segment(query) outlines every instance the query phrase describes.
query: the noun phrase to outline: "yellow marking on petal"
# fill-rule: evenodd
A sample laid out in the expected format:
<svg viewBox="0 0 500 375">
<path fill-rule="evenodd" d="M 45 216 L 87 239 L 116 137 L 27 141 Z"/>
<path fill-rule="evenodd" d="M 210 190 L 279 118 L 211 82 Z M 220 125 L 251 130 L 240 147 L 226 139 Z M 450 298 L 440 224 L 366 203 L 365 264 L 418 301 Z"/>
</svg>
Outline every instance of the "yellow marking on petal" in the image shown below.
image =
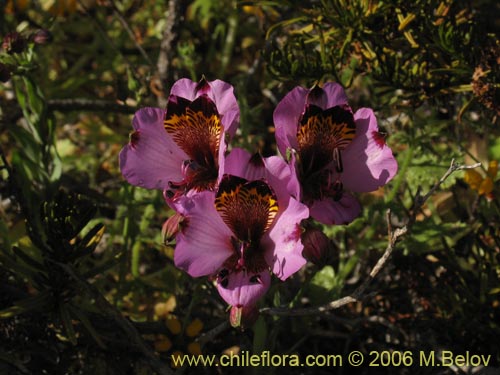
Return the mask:
<svg viewBox="0 0 500 375">
<path fill-rule="evenodd" d="M 164 120 L 164 126 L 167 132 L 172 135 L 175 142 L 190 156 L 194 158 L 196 148 L 200 148 L 207 144 L 214 155 L 218 154 L 222 129 L 219 116 L 214 114 L 207 116 L 201 111 L 195 112 L 190 108 L 186 108 L 185 114 L 180 116 L 176 114 L 169 117 Z"/>
<path fill-rule="evenodd" d="M 215 204 L 216 209 L 223 220 L 233 232 L 238 239 L 242 241 L 250 241 L 257 240 L 272 224 L 277 214 L 279 208 L 276 196 L 267 183 L 261 180 L 246 182 L 246 180 L 235 176 L 225 176 L 219 186 L 219 190 L 216 195 Z"/>
<path fill-rule="evenodd" d="M 337 148 L 342 150 L 350 144 L 355 137 L 356 133 L 355 125 L 353 123 L 343 122 L 338 122 L 331 116 L 311 116 L 306 123 L 300 126 L 298 136 L 299 148 L 306 147 L 319 147 L 332 149 Z"/>
</svg>

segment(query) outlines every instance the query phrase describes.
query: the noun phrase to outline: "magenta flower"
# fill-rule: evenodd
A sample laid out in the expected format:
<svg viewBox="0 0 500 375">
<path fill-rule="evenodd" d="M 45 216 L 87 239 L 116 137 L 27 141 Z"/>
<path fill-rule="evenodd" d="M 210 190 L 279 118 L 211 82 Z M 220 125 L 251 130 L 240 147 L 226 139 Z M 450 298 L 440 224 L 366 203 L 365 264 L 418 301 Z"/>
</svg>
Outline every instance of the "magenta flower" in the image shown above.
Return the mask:
<svg viewBox="0 0 500 375">
<path fill-rule="evenodd" d="M 367 192 L 376 190 L 392 179 L 397 171 L 397 163 L 390 148 L 386 145 L 383 137 L 378 131 L 378 126 L 373 110 L 364 107 L 353 114 L 344 91 L 340 85 L 335 83 L 326 83 L 323 88 L 316 86 L 310 90 L 298 86 L 287 94 L 275 109 L 274 116 L 277 145 L 283 156 L 291 151 L 291 167 L 300 184 L 300 189 L 291 186 L 290 191 L 300 197 L 301 201 L 308 205 L 312 217 L 325 224 L 344 224 L 350 222 L 359 215 L 361 208 L 356 199 L 349 192 Z"/>
<path fill-rule="evenodd" d="M 258 312 L 256 305 L 258 301 L 267 291 L 271 282 L 271 278 L 269 272 L 263 272 L 259 274 L 250 273 L 243 270 L 230 273 L 227 269 L 223 269 L 217 277 L 217 289 L 222 298 L 231 306 L 230 313 L 230 321 L 232 326 L 237 327 L 242 326 L 247 326 L 253 323 L 258 316 Z"/>
<path fill-rule="evenodd" d="M 301 268 L 306 262 L 302 255 L 301 230 L 300 223 L 310 215 L 307 207 L 290 196 L 286 188 L 292 175 L 285 162 L 279 157 L 264 158 L 253 156 L 241 149 L 235 149 L 228 156 L 225 163 L 225 171 L 236 174 L 225 174 L 220 182 L 217 192 L 206 191 L 184 197 L 175 203 L 175 208 L 184 218 L 182 227 L 176 237 L 176 247 L 174 257 L 175 264 L 189 273 L 193 277 L 217 275 L 219 293 L 224 299 L 233 306 L 241 308 L 248 313 L 259 298 L 267 291 L 270 282 L 269 269 L 283 281 Z"/>
<path fill-rule="evenodd" d="M 216 189 L 217 181 L 221 178 L 226 148 L 225 135 L 233 136 L 238 125 L 239 117 L 239 108 L 231 85 L 219 80 L 207 82 L 204 78 L 198 83 L 182 78 L 173 85 L 166 110 L 155 108 L 143 108 L 136 112 L 133 121 L 134 131 L 131 135 L 129 144 L 124 147 L 120 154 L 120 168 L 123 175 L 130 184 L 146 188 L 164 190 L 169 197 L 177 197 L 191 190 L 199 191 Z"/>
</svg>

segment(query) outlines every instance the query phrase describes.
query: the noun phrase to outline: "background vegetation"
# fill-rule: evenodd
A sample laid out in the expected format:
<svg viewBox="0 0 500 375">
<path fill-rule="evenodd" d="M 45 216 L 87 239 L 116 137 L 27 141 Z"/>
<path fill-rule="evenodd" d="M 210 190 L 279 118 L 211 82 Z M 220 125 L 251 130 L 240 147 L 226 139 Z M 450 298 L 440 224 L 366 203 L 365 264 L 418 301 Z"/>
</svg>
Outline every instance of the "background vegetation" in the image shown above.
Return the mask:
<svg viewBox="0 0 500 375">
<path fill-rule="evenodd" d="M 435 0 L 396 1 L 342 0 L 277 1 L 153 0 L 0 0 L 0 35 L 4 41 L 0 56 L 0 168 L 0 374 L 134 374 L 167 373 L 172 353 L 220 354 L 229 350 L 295 354 L 343 354 L 355 350 L 391 350 L 472 352 L 491 356 L 494 367 L 500 364 L 500 190 L 494 162 L 500 160 L 499 99 L 500 46 L 498 38 L 500 3 L 495 1 Z M 253 328 L 242 331 L 228 328 L 225 305 L 208 279 L 192 279 L 172 265 L 173 246 L 163 244 L 161 228 L 170 214 L 159 192 L 134 188 L 124 181 L 118 168 L 118 152 L 128 140 L 133 112 L 143 106 L 163 106 L 172 83 L 185 76 L 197 81 L 203 76 L 233 83 L 241 111 L 241 126 L 234 143 L 265 155 L 275 154 L 272 114 L 275 105 L 293 86 L 333 80 L 346 86 L 353 109 L 368 106 L 376 110 L 380 125 L 399 162 L 399 174 L 385 189 L 361 196 L 363 215 L 350 225 L 324 228 L 332 243 L 332 254 L 320 265 L 311 264 L 286 284 L 276 281 L 261 306 L 313 307 L 347 295 L 362 283 L 387 244 L 386 209 L 392 209 L 392 227 L 413 223 L 362 300 L 327 313 L 302 317 L 262 315 Z M 453 158 L 462 164 L 483 163 L 475 172 L 459 172 L 451 176 L 420 210 L 414 210 L 415 195 L 426 192 L 443 175 Z M 383 373 L 463 373 L 463 368 L 388 368 Z M 176 369 L 185 373 L 211 373 L 213 369 Z M 314 373 L 348 370 L 314 368 Z"/>
</svg>

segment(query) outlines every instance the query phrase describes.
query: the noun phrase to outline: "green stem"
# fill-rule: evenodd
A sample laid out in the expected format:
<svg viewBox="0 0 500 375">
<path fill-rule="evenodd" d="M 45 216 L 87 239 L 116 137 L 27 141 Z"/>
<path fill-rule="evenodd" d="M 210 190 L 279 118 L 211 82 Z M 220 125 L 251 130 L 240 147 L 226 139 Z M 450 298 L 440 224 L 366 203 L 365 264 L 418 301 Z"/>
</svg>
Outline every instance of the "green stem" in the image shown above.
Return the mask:
<svg viewBox="0 0 500 375">
<path fill-rule="evenodd" d="M 220 77 L 223 77 L 232 56 L 233 51 L 236 37 L 236 33 L 239 19 L 238 12 L 235 5 L 235 8 L 228 19 L 228 30 L 226 36 L 224 47 L 222 53 L 221 60 L 221 64 L 219 74 Z"/>
</svg>

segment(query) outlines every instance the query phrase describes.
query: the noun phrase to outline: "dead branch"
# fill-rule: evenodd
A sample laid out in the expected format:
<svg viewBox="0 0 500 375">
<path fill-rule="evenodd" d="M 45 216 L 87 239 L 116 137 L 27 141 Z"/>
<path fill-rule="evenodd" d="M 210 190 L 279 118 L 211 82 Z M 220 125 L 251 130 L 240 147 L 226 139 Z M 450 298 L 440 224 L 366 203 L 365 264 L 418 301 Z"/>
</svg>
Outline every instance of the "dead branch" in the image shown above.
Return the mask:
<svg viewBox="0 0 500 375">
<path fill-rule="evenodd" d="M 393 230 L 390 219 L 390 210 L 387 211 L 387 221 L 389 237 L 388 244 L 383 254 L 379 259 L 364 282 L 360 285 L 349 295 L 330 302 L 325 305 L 305 308 L 297 308 L 293 309 L 288 307 L 270 308 L 264 308 L 260 310 L 261 313 L 269 315 L 290 316 L 295 316 L 318 315 L 341 307 L 350 303 L 359 301 L 366 295 L 365 293 L 370 283 L 384 267 L 393 251 L 399 238 L 405 235 L 409 230 L 415 221 L 416 214 L 447 178 L 456 171 L 476 168 L 481 165 L 478 163 L 471 165 L 461 165 L 452 160 L 449 168 L 436 184 L 423 196 L 418 192 L 414 200 L 412 212 L 408 222 L 405 226 Z"/>
</svg>

